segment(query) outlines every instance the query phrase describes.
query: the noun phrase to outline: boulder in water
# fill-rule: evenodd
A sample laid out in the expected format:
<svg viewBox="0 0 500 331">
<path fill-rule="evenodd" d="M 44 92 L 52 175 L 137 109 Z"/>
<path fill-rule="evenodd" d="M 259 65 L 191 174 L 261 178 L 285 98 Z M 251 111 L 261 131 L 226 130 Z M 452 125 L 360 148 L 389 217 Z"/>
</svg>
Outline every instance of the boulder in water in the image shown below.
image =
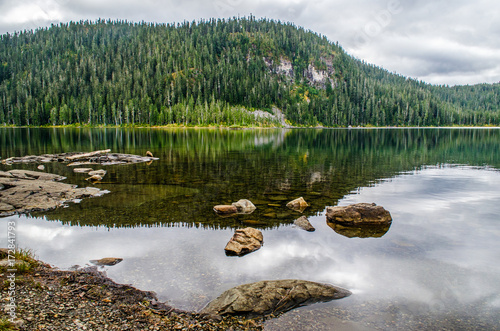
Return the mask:
<svg viewBox="0 0 500 331">
<path fill-rule="evenodd" d="M 326 212 L 326 217 L 328 221 L 345 225 L 351 225 L 370 224 L 374 225 L 381 224 L 389 224 L 392 222 L 392 218 L 389 212 L 382 207 L 378 206 L 374 203 L 359 203 L 346 206 L 327 207 Z"/>
<path fill-rule="evenodd" d="M 261 281 L 254 283 L 237 286 L 224 292 L 216 299 L 210 302 L 200 313 L 215 317 L 226 315 L 255 316 L 275 315 L 298 307 L 319 302 L 325 302 L 336 299 L 340 299 L 348 296 L 352 293 L 345 289 L 331 285 L 301 280 L 276 280 L 272 281 Z"/>
<path fill-rule="evenodd" d="M 252 252 L 259 249 L 262 245 L 263 241 L 263 237 L 262 232 L 256 229 L 249 227 L 245 228 L 236 230 L 235 233 L 228 243 L 225 248 L 226 255 L 233 256 L 242 256 Z"/>
</svg>

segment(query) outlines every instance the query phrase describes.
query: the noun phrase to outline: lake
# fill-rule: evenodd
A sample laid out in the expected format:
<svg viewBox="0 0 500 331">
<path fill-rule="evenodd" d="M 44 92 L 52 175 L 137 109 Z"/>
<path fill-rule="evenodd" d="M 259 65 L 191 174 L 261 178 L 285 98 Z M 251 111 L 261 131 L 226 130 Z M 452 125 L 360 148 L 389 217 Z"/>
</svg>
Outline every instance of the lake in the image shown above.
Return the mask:
<svg viewBox="0 0 500 331">
<path fill-rule="evenodd" d="M 262 280 L 294 278 L 329 283 L 348 289 L 354 293 L 348 298 L 296 309 L 265 323 L 266 330 L 303 330 L 500 329 L 500 168 L 500 130 L 495 128 L 417 129 L 152 129 L 0 128 L 0 158 L 48 153 L 83 152 L 108 148 L 115 152 L 145 155 L 148 150 L 160 159 L 149 164 L 97 167 L 108 171 L 102 182 L 94 185 L 111 192 L 101 197 L 88 199 L 54 211 L 1 218 L 0 226 L 7 230 L 7 222 L 16 221 L 19 247 L 33 249 L 39 259 L 62 269 L 88 265 L 90 260 L 105 257 L 122 257 L 122 263 L 103 269 L 114 281 L 157 293 L 160 299 L 181 309 L 198 310 L 227 289 L 242 284 Z M 371 234 L 329 227 L 325 215 L 326 206 L 347 205 L 359 202 L 374 202 L 390 211 L 393 219 L 390 228 Z M 264 237 L 263 248 L 242 257 L 227 257 L 223 249 L 236 229 L 248 226 L 260 229 Z M 228 204 L 247 198 L 258 207 L 253 214 L 222 218 L 213 212 L 213 205 Z M 83 186 L 93 185 L 64 164 L 48 163 L 45 171 L 67 176 L 66 182 Z M 302 214 L 287 208 L 285 203 L 302 196 L 310 205 Z M 307 232 L 293 226 L 293 220 L 306 215 L 317 231 Z M 16 165 L 15 168 L 36 170 L 36 165 Z M 0 247 L 7 246 L 7 236 L 1 236 Z M 13 169 L 0 164 L 0 170 Z"/>
</svg>

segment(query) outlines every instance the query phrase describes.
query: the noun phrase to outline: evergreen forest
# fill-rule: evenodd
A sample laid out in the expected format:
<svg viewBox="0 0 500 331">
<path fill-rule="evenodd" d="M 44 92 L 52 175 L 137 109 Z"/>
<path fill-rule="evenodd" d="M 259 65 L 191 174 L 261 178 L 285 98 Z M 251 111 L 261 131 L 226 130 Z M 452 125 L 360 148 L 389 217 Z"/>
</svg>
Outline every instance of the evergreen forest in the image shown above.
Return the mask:
<svg viewBox="0 0 500 331">
<path fill-rule="evenodd" d="M 339 45 L 318 34 L 292 24 L 250 16 L 246 18 L 215 19 L 169 24 L 136 23 L 106 20 L 72 22 L 0 36 L 0 124 L 22 126 L 65 125 L 175 125 L 198 126 L 220 125 L 227 126 L 281 126 L 285 125 L 338 127 L 357 126 L 435 126 L 468 125 L 479 126 L 500 124 L 500 84 L 483 84 L 468 86 L 437 86 L 398 75 L 350 56 Z"/>
</svg>

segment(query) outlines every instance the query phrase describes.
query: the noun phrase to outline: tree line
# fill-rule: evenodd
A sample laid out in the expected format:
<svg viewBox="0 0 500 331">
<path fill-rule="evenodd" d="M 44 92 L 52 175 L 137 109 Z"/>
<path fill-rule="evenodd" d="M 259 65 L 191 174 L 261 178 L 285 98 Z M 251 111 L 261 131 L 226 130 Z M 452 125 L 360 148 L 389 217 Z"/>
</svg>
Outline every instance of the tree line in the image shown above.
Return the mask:
<svg viewBox="0 0 500 331">
<path fill-rule="evenodd" d="M 0 123 L 31 126 L 71 124 L 108 125 L 164 125 L 171 124 L 194 125 L 280 125 L 279 121 L 269 117 L 255 116 L 254 109 L 272 112 L 273 107 L 280 109 L 292 125 L 372 126 L 496 125 L 500 123 L 499 84 L 454 87 L 434 86 L 400 76 L 350 57 L 337 43 L 332 43 L 325 37 L 288 23 L 251 17 L 235 19 L 215 19 L 169 24 L 136 23 L 106 20 L 72 22 L 0 36 Z M 327 76 L 326 80 L 320 83 L 313 81 L 308 73 L 311 67 Z M 292 75 L 279 71 L 279 65 L 285 61 L 292 63 Z"/>
</svg>

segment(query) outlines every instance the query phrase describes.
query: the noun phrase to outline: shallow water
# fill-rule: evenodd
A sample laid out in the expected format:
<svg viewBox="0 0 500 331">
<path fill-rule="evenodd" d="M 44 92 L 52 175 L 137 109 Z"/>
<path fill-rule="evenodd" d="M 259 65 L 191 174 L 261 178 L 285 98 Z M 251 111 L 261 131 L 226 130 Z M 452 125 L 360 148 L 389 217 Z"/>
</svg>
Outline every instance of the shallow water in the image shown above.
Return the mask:
<svg viewBox="0 0 500 331">
<path fill-rule="evenodd" d="M 85 200 L 62 210 L 29 216 L 16 216 L 0 219 L 0 227 L 15 219 L 19 246 L 33 248 L 40 259 L 61 268 L 87 264 L 89 260 L 111 256 L 124 258 L 123 262 L 103 269 L 117 282 L 131 284 L 141 289 L 155 291 L 160 298 L 180 308 L 198 310 L 225 290 L 240 284 L 266 279 L 296 278 L 331 283 L 351 290 L 353 295 L 344 299 L 297 309 L 265 323 L 268 330 L 301 330 L 440 329 L 498 329 L 500 308 L 500 225 L 497 218 L 500 213 L 499 130 L 488 129 L 414 130 L 262 130 L 252 131 L 184 130 L 178 131 L 124 130 L 52 131 L 50 142 L 33 147 L 29 140 L 1 129 L 2 157 L 21 154 L 98 149 L 108 146 L 121 146 L 117 151 L 143 154 L 149 149 L 161 160 L 150 165 L 110 167 L 102 187 L 112 191 L 105 197 Z M 325 206 L 373 201 L 391 211 L 393 222 L 388 231 L 369 238 L 347 237 L 335 231 L 326 224 Z M 240 258 L 226 256 L 223 249 L 236 227 L 249 226 L 262 229 L 265 244 L 260 250 Z M 247 197 L 257 205 L 256 213 L 221 219 L 210 210 L 214 204 L 228 203 Z M 293 220 L 302 214 L 286 209 L 285 202 L 302 195 L 312 205 L 304 212 L 317 231 L 307 232 L 292 226 Z M 66 174 L 70 183 L 89 184 L 62 165 L 54 164 L 51 171 Z M 20 139 L 11 145 L 6 136 Z M 6 246 L 6 238 L 0 238 L 0 246 Z M 44 136 L 35 131 L 30 136 Z"/>
</svg>

